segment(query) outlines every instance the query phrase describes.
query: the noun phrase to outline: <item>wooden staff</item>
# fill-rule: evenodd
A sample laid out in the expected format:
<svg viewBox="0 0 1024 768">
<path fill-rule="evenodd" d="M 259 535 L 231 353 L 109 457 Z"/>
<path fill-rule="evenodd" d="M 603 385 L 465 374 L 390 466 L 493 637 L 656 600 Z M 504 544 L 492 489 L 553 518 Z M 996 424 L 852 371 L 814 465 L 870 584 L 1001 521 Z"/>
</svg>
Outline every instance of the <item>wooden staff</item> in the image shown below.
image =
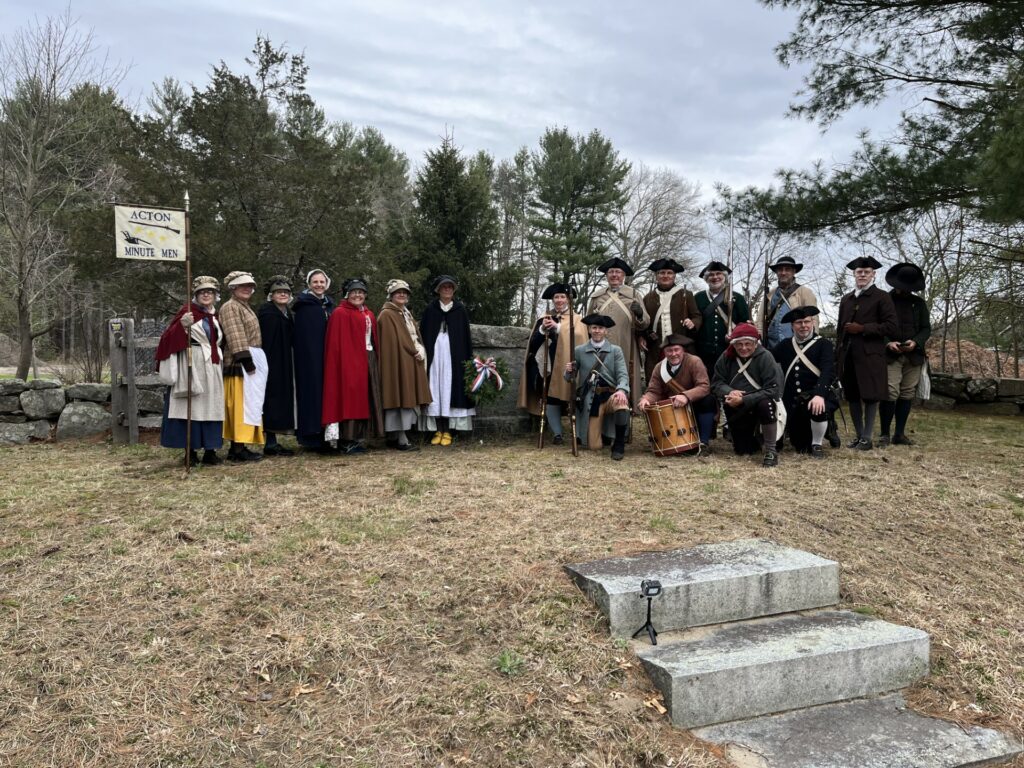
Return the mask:
<svg viewBox="0 0 1024 768">
<path fill-rule="evenodd" d="M 186 406 L 186 439 L 185 462 L 185 475 L 189 474 L 191 467 L 192 437 L 191 433 L 192 419 L 192 383 L 193 379 L 191 337 L 191 324 L 186 330 L 186 345 L 187 383 Z M 184 194 L 185 220 L 185 257 L 186 279 L 186 312 L 191 314 L 192 292 L 191 268 L 189 251 L 190 239 L 190 220 L 189 215 L 190 201 L 187 189 Z"/>
<path fill-rule="evenodd" d="M 549 335 L 545 333 L 543 352 L 543 364 L 542 387 L 540 406 L 540 431 L 538 437 L 538 449 L 543 449 L 544 445 L 546 412 L 547 403 L 549 392 L 551 373 L 548 369 L 549 367 Z M 550 315 L 550 301 L 547 306 L 547 312 L 546 316 Z M 541 318 L 539 327 L 543 329 L 543 318 Z"/>
<path fill-rule="evenodd" d="M 571 450 L 574 457 L 578 457 L 578 451 L 576 429 L 576 409 L 575 405 L 577 374 L 575 363 L 575 325 L 573 303 L 573 290 L 567 273 L 564 280 L 568 290 L 569 326 L 570 343 L 569 356 L 573 364 L 571 378 L 571 398 L 569 405 Z"/>
</svg>

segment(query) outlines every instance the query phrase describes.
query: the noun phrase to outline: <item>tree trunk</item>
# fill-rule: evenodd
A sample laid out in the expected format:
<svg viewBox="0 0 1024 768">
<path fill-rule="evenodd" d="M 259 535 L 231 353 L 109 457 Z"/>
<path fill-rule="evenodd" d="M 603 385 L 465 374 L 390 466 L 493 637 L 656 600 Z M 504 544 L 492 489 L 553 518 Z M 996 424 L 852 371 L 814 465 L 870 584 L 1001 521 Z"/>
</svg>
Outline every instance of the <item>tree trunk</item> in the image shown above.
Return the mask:
<svg viewBox="0 0 1024 768">
<path fill-rule="evenodd" d="M 31 312 L 27 302 L 19 295 L 17 304 L 19 345 L 19 355 L 16 376 L 21 379 L 27 379 L 29 370 L 32 364 L 34 344 L 31 329 Z"/>
</svg>

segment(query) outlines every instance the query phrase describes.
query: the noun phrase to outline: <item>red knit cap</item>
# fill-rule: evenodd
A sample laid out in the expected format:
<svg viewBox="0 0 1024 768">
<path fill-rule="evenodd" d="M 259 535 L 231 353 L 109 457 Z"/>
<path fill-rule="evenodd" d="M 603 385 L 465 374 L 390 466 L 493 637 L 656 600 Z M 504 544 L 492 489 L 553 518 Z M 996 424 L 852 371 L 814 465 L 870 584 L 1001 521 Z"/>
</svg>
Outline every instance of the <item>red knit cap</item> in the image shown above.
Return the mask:
<svg viewBox="0 0 1024 768">
<path fill-rule="evenodd" d="M 749 338 L 760 341 L 761 337 L 759 332 L 756 326 L 748 322 L 737 324 L 727 338 L 731 342 L 741 338 Z"/>
</svg>

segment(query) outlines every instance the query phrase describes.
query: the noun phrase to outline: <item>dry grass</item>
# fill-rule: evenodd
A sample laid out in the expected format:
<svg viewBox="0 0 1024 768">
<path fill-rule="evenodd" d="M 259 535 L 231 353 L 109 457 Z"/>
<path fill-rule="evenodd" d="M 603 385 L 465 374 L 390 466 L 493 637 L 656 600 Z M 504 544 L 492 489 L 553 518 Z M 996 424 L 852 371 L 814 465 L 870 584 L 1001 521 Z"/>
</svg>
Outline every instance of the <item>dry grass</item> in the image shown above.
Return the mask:
<svg viewBox="0 0 1024 768">
<path fill-rule="evenodd" d="M 926 712 L 1024 734 L 1024 623 L 1020 600 L 1024 571 L 1024 423 L 1019 419 L 914 413 L 919 447 L 831 455 L 823 465 L 784 452 L 780 468 L 767 471 L 723 451 L 711 459 L 659 459 L 633 446 L 620 464 L 593 454 L 575 460 L 562 448 L 538 452 L 528 443 L 428 449 L 411 456 L 381 451 L 357 458 L 298 457 L 247 466 L 203 467 L 185 482 L 172 453 L 151 446 L 43 445 L 0 451 L 0 766 L 111 766 L 725 766 L 720 756 L 644 704 L 656 695 L 626 648 L 610 639 L 604 621 L 561 572 L 561 564 L 609 555 L 753 536 L 769 537 L 841 561 L 844 605 L 931 632 L 933 675 L 910 691 L 910 703 Z"/>
</svg>

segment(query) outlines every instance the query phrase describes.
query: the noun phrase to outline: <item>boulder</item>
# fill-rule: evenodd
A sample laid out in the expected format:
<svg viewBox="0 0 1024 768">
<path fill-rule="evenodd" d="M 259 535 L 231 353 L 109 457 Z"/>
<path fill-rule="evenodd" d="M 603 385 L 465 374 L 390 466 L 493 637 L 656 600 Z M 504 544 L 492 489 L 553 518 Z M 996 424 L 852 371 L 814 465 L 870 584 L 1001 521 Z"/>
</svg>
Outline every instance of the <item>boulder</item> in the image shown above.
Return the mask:
<svg viewBox="0 0 1024 768">
<path fill-rule="evenodd" d="M 18 378 L 12 379 L 4 379 L 0 380 L 0 396 L 17 395 L 26 390 L 28 387 L 25 381 Z"/>
<path fill-rule="evenodd" d="M 29 419 L 44 419 L 57 417 L 64 408 L 66 401 L 64 390 L 57 387 L 57 389 L 30 389 L 20 394 L 21 409 Z"/>
<path fill-rule="evenodd" d="M 151 390 L 138 389 L 137 392 L 137 399 L 138 411 L 141 413 L 151 413 L 162 414 L 164 403 L 163 393 Z"/>
<path fill-rule="evenodd" d="M 967 382 L 971 380 L 970 375 L 954 373 L 956 374 L 933 372 L 930 373 L 932 391 L 941 395 L 952 398 L 956 398 L 963 394 Z"/>
<path fill-rule="evenodd" d="M 998 395 L 997 383 L 995 379 L 989 378 L 975 378 L 966 383 L 965 392 L 969 397 L 971 402 L 978 402 L 987 403 L 994 402 Z"/>
<path fill-rule="evenodd" d="M 1017 403 L 1013 402 L 992 402 L 988 403 L 971 403 L 957 407 L 957 411 L 967 413 L 985 416 L 1013 416 L 1020 415 L 1021 409 Z"/>
<path fill-rule="evenodd" d="M 951 397 L 947 397 L 933 392 L 930 399 L 922 402 L 922 407 L 931 410 L 948 410 L 953 409 L 956 405 L 956 400 Z"/>
<path fill-rule="evenodd" d="M 56 438 L 60 440 L 83 437 L 103 433 L 111 427 L 111 416 L 103 407 L 95 402 L 70 402 L 63 410 L 57 423 Z"/>
<path fill-rule="evenodd" d="M 43 390 L 59 388 L 62 386 L 61 382 L 57 380 L 47 379 L 35 379 L 27 383 L 28 389 L 33 390 Z"/>
<path fill-rule="evenodd" d="M 506 326 L 471 325 L 471 335 L 474 347 L 502 349 L 520 349 L 524 350 L 528 343 L 531 332 L 530 328 Z M 584 343 L 584 339 L 577 343 Z"/>
<path fill-rule="evenodd" d="M 27 417 L 21 411 L 14 413 L 0 414 L 0 423 L 23 423 L 27 421 Z"/>
<path fill-rule="evenodd" d="M 37 420 L 16 424 L 0 423 L 0 446 L 22 445 L 34 440 L 47 440 L 50 435 L 50 424 L 46 421 Z"/>
<path fill-rule="evenodd" d="M 16 395 L 0 395 L 0 414 L 6 414 L 10 413 L 21 412 L 20 398 Z"/>
<path fill-rule="evenodd" d="M 148 416 L 141 416 L 138 420 L 138 425 L 140 429 L 154 429 L 159 430 L 162 425 L 162 416 L 156 415 L 152 415 Z"/>
<path fill-rule="evenodd" d="M 110 397 L 111 387 L 109 384 L 97 383 L 82 383 L 70 386 L 65 390 L 68 401 L 87 401 L 97 403 L 104 403 L 109 401 Z"/>
<path fill-rule="evenodd" d="M 1003 378 L 998 379 L 997 388 L 999 399 L 1014 397 L 1024 398 L 1024 379 L 1014 378 Z"/>
</svg>

